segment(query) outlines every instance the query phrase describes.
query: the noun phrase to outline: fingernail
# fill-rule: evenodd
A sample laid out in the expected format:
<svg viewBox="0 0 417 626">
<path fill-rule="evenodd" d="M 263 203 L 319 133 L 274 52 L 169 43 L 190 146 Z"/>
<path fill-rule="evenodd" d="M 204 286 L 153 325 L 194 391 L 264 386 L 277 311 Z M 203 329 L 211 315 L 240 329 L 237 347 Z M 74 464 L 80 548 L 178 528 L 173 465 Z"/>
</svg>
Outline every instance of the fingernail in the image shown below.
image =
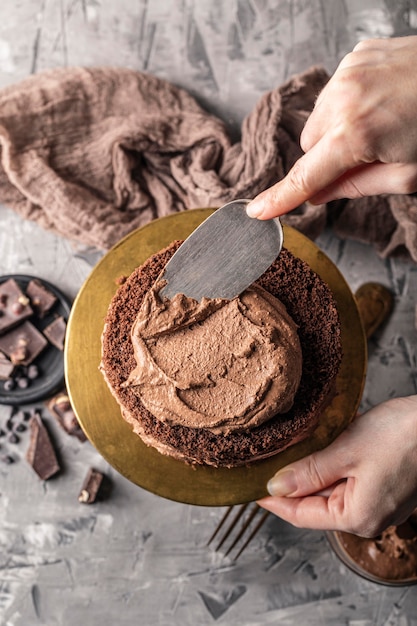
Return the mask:
<svg viewBox="0 0 417 626">
<path fill-rule="evenodd" d="M 250 202 L 249 202 L 246 208 L 247 215 L 252 218 L 257 218 L 261 216 L 263 212 L 264 208 L 264 202 L 261 200 L 256 199 Z"/>
<path fill-rule="evenodd" d="M 296 475 L 294 470 L 290 469 L 285 469 L 280 471 L 276 474 L 268 481 L 267 486 L 268 493 L 272 496 L 286 496 L 290 495 L 296 491 L 297 487 Z"/>
</svg>

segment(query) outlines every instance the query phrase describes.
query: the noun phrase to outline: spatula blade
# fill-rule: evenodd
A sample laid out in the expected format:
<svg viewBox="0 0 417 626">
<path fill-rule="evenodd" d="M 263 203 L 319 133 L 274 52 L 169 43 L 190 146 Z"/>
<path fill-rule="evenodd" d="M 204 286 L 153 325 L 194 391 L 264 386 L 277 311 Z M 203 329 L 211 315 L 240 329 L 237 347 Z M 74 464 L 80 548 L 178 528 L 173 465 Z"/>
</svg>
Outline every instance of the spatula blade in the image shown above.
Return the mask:
<svg viewBox="0 0 417 626">
<path fill-rule="evenodd" d="M 283 242 L 283 232 L 279 218 L 263 221 L 248 217 L 245 210 L 249 200 L 236 200 L 221 207 L 205 220 L 184 242 L 167 264 L 162 277 L 167 283 L 160 291 L 161 296 L 172 299 L 177 292 L 199 301 L 203 297 L 232 299 L 241 293 L 263 273 L 279 255 Z"/>
</svg>

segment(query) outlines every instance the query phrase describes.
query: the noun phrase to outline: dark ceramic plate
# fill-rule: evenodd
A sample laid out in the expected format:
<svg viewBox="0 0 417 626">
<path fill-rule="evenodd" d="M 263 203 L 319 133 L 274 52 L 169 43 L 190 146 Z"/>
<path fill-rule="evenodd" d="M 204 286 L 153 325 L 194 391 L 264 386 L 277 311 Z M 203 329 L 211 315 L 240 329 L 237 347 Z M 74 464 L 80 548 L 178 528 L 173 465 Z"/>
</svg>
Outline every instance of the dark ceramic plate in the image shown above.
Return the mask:
<svg viewBox="0 0 417 626">
<path fill-rule="evenodd" d="M 39 377 L 31 381 L 26 389 L 16 388 L 11 391 L 4 389 L 4 381 L 0 380 L 0 404 L 19 405 L 36 402 L 52 395 L 64 386 L 64 356 L 62 351 L 50 344 L 49 344 L 33 362 L 39 367 Z M 46 280 L 34 276 L 17 274 L 0 276 L 0 284 L 13 277 L 24 293 L 28 284 L 32 279 L 36 278 L 51 292 L 57 297 L 57 301 L 49 312 L 42 319 L 32 316 L 29 320 L 37 329 L 41 331 L 58 316 L 62 316 L 67 322 L 71 307 L 71 302 L 60 290 Z"/>
</svg>

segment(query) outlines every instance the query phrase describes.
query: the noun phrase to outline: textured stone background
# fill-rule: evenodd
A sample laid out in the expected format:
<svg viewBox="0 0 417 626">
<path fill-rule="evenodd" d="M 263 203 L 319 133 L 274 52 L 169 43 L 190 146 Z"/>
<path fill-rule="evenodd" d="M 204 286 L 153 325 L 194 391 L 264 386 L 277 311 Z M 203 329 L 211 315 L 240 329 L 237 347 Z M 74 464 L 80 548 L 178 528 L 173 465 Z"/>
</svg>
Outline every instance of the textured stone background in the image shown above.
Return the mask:
<svg viewBox="0 0 417 626">
<path fill-rule="evenodd" d="M 272 516 L 237 564 L 205 547 L 206 541 L 223 510 L 183 505 L 159 498 L 131 484 L 108 466 L 91 446 L 65 436 L 48 420 L 65 466 L 59 477 L 42 484 L 24 460 L 28 433 L 13 450 L 18 462 L 0 469 L 0 624 L 7 626 L 78 626 L 131 626 L 214 625 L 243 626 L 286 625 L 415 626 L 417 622 L 417 587 L 387 588 L 364 581 L 342 566 L 329 548 L 323 533 L 295 529 Z M 148 71 L 187 88 L 205 107 L 223 118 L 236 138 L 243 118 L 266 91 L 313 64 L 323 64 L 330 72 L 360 38 L 417 33 L 417 2 L 413 0 L 138 0 L 25 0 L 2 0 L 0 7 L 0 88 L 49 67 L 76 65 L 119 65 Z M 394 316 L 370 343 L 369 371 L 362 405 L 363 409 L 392 396 L 416 393 L 416 334 L 414 318 L 417 288 L 417 266 L 396 260 L 380 260 L 372 249 L 360 243 L 339 241 L 328 231 L 317 242 L 337 264 L 354 290 L 366 280 L 376 280 L 390 287 L 396 296 Z M 0 274 L 29 273 L 48 279 L 73 298 L 102 253 L 45 232 L 0 206 Z M 114 488 L 109 500 L 87 508 L 76 501 L 80 486 L 89 465 L 95 465 L 110 477 Z M 8 409 L 0 406 L 0 423 L 7 419 Z"/>
</svg>

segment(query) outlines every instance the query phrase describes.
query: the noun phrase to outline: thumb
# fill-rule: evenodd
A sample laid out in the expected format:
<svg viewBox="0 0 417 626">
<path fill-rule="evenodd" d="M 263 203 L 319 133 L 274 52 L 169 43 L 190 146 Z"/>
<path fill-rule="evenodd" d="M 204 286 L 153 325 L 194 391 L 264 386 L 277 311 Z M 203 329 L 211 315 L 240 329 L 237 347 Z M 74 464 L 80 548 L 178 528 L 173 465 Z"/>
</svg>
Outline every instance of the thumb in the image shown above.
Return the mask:
<svg viewBox="0 0 417 626">
<path fill-rule="evenodd" d="M 337 455 L 333 455 L 329 456 L 327 449 L 314 453 L 306 457 L 279 470 L 267 483 L 267 490 L 271 496 L 278 496 L 301 497 L 314 494 L 326 495 L 326 489 L 335 486 L 335 484 L 346 478 L 347 469 L 344 464 L 339 463 Z"/>
</svg>

